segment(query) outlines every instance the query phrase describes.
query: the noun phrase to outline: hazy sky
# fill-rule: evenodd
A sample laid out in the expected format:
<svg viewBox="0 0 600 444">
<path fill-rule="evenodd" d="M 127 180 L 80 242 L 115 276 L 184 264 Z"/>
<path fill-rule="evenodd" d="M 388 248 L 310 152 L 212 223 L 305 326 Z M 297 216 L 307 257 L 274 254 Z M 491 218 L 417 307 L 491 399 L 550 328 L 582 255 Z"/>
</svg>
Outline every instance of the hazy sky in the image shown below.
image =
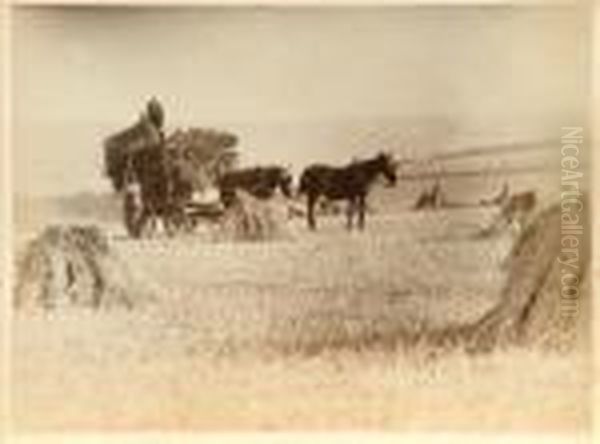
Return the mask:
<svg viewBox="0 0 600 444">
<path fill-rule="evenodd" d="M 178 126 L 196 125 L 230 129 L 239 134 L 246 163 L 275 161 L 293 164 L 296 168 L 312 160 L 340 161 L 379 147 L 405 151 L 410 138 L 411 152 L 429 149 L 424 142 L 438 137 L 437 144 L 472 135 L 483 140 L 498 138 L 524 138 L 557 132 L 582 102 L 585 76 L 582 31 L 573 10 L 530 8 L 337 8 L 221 8 L 167 9 L 168 8 L 19 8 L 14 19 L 14 155 L 17 192 L 54 193 L 109 187 L 101 175 L 101 140 L 105 136 L 132 123 L 151 94 L 160 98 L 167 111 L 167 132 Z"/>
</svg>

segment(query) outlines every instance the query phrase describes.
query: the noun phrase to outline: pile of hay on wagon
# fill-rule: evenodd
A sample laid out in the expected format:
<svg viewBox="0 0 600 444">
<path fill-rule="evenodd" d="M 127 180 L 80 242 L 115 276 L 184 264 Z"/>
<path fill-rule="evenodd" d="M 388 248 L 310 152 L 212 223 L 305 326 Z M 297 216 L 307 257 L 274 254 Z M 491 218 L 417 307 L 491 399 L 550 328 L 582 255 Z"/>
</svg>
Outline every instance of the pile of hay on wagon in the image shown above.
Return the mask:
<svg viewBox="0 0 600 444">
<path fill-rule="evenodd" d="M 116 193 L 122 194 L 124 223 L 128 233 L 135 238 L 142 236 L 147 225 L 155 225 L 157 218 L 171 231 L 175 229 L 190 229 L 194 221 L 187 218 L 186 206 L 196 193 L 202 193 L 208 188 L 214 185 L 220 175 L 233 168 L 236 163 L 238 154 L 235 148 L 238 142 L 237 136 L 226 131 L 201 128 L 178 129 L 165 136 L 163 125 L 165 120 L 163 106 L 155 99 L 151 99 L 136 123 L 104 139 L 104 164 L 105 174 L 111 182 Z"/>
</svg>

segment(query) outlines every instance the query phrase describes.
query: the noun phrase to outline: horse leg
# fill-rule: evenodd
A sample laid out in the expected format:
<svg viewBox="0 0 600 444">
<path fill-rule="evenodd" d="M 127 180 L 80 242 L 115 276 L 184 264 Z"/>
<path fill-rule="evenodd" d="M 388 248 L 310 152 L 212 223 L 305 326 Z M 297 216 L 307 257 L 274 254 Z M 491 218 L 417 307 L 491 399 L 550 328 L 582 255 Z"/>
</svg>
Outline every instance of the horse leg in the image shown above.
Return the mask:
<svg viewBox="0 0 600 444">
<path fill-rule="evenodd" d="M 366 201 L 365 196 L 359 196 L 358 199 L 358 226 L 360 230 L 364 230 L 365 224 L 365 223 Z"/>
<path fill-rule="evenodd" d="M 308 195 L 307 204 L 307 217 L 308 225 L 309 229 L 314 230 L 316 230 L 316 223 L 314 211 L 315 206 L 317 198 L 317 196 L 310 194 Z"/>
<path fill-rule="evenodd" d="M 346 210 L 347 222 L 347 230 L 352 230 L 353 226 L 353 219 L 355 208 L 355 201 L 353 198 L 349 198 Z"/>
</svg>

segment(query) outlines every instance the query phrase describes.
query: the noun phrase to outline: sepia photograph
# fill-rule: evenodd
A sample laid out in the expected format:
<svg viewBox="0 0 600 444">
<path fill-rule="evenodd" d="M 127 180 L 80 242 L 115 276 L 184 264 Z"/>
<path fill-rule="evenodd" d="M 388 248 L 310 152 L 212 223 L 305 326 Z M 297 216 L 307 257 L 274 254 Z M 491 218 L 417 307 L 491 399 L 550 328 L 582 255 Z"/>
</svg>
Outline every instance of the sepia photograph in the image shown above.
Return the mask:
<svg viewBox="0 0 600 444">
<path fill-rule="evenodd" d="M 186 432 L 485 432 L 592 437 L 592 356 L 589 91 L 590 21 L 585 4 L 424 6 L 206 5 L 184 6 L 12 5 L 10 38 L 10 206 L 9 403 L 11 432 L 18 436 L 46 433 Z"/>
</svg>

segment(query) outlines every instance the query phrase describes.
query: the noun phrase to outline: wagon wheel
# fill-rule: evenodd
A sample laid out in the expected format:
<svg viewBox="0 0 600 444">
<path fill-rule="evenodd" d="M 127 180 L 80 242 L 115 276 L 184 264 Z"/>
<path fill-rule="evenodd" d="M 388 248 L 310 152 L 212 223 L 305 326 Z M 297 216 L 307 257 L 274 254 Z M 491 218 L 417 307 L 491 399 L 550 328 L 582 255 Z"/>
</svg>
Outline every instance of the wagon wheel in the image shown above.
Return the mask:
<svg viewBox="0 0 600 444">
<path fill-rule="evenodd" d="M 143 209 L 140 204 L 134 193 L 130 191 L 126 191 L 124 199 L 124 222 L 127 232 L 131 237 L 136 239 L 140 237 L 142 232 L 142 213 Z"/>
</svg>

